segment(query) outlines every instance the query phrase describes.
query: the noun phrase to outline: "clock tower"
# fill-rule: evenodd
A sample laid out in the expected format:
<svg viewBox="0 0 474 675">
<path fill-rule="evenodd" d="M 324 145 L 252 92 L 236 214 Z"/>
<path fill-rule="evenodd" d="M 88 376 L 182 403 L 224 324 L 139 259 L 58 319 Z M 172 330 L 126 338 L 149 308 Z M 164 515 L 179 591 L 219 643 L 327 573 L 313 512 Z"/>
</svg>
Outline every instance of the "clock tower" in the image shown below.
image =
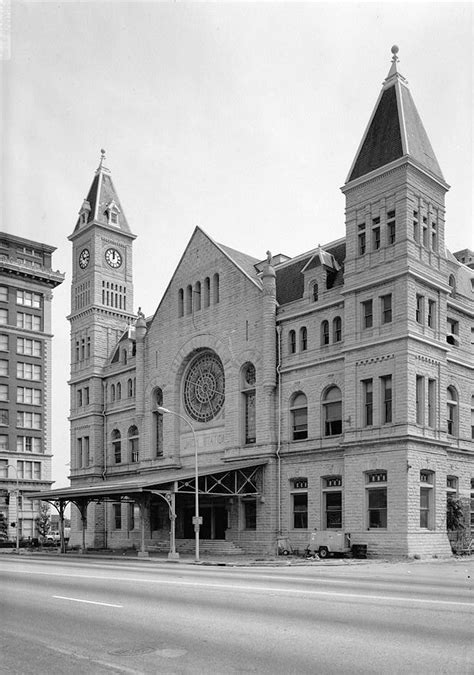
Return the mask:
<svg viewBox="0 0 474 675">
<path fill-rule="evenodd" d="M 69 239 L 72 243 L 72 266 L 71 311 L 68 318 L 71 325 L 71 476 L 73 483 L 80 479 L 100 479 L 103 464 L 103 370 L 109 359 L 112 350 L 133 318 L 133 283 L 132 246 L 135 236 L 130 229 L 112 180 L 110 171 L 105 165 L 105 153 L 102 149 L 100 162 L 86 198 L 81 207 L 75 228 Z"/>
</svg>

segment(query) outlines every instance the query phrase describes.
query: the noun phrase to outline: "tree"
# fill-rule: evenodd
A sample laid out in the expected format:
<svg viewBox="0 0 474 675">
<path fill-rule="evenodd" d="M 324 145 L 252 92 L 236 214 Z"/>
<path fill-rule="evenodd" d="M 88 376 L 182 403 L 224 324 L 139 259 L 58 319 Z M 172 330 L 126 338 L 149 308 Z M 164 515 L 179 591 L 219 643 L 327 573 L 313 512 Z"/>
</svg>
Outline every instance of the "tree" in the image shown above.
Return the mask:
<svg viewBox="0 0 474 675">
<path fill-rule="evenodd" d="M 36 524 L 36 529 L 40 537 L 44 539 L 50 531 L 50 518 L 49 505 L 42 502 L 40 508 L 40 514 L 35 518 Z"/>
<path fill-rule="evenodd" d="M 4 513 L 0 511 L 0 541 L 5 540 L 8 538 L 7 534 L 8 530 L 8 526 L 7 519 Z"/>
</svg>

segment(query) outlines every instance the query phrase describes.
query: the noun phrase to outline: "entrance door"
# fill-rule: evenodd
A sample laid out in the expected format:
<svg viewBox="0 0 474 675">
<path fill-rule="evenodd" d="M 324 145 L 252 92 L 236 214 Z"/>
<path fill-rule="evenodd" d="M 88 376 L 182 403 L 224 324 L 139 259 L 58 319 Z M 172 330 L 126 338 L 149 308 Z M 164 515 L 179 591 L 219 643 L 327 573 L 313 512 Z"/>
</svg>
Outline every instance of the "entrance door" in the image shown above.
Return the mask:
<svg viewBox="0 0 474 675">
<path fill-rule="evenodd" d="M 200 539 L 225 539 L 225 532 L 227 528 L 227 511 L 224 505 L 210 504 L 200 504 L 200 515 L 203 519 L 203 523 L 200 528 Z M 188 506 L 183 510 L 183 537 L 189 539 L 194 538 L 195 534 L 193 522 L 194 512 L 194 507 Z"/>
</svg>

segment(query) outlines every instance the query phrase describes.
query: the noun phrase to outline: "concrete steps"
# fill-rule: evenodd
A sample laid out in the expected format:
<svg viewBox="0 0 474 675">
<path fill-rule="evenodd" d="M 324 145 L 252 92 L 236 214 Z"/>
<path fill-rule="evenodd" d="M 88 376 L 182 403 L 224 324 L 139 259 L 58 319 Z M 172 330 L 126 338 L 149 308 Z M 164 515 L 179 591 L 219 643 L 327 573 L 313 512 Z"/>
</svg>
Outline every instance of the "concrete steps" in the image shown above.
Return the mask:
<svg viewBox="0 0 474 675">
<path fill-rule="evenodd" d="M 200 552 L 204 554 L 225 555 L 240 555 L 246 552 L 231 541 L 221 540 L 212 540 L 200 539 Z M 176 539 L 176 550 L 180 553 L 193 553 L 195 549 L 195 539 Z M 167 552 L 169 549 L 169 542 L 156 542 L 147 547 L 149 551 Z"/>
</svg>

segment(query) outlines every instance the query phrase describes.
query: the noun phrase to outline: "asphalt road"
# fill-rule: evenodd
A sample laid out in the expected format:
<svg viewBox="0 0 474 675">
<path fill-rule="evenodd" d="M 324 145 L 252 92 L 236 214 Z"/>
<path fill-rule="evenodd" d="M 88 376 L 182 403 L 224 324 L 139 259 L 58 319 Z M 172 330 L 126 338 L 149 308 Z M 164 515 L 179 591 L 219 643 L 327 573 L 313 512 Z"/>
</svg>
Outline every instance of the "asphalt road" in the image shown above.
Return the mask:
<svg viewBox="0 0 474 675">
<path fill-rule="evenodd" d="M 318 673 L 474 673 L 474 561 L 394 563 L 322 564 L 312 566 L 267 568 L 211 567 L 144 561 L 65 560 L 38 559 L 3 555 L 0 559 L 0 673 L 42 674 L 179 673 Z"/>
</svg>

